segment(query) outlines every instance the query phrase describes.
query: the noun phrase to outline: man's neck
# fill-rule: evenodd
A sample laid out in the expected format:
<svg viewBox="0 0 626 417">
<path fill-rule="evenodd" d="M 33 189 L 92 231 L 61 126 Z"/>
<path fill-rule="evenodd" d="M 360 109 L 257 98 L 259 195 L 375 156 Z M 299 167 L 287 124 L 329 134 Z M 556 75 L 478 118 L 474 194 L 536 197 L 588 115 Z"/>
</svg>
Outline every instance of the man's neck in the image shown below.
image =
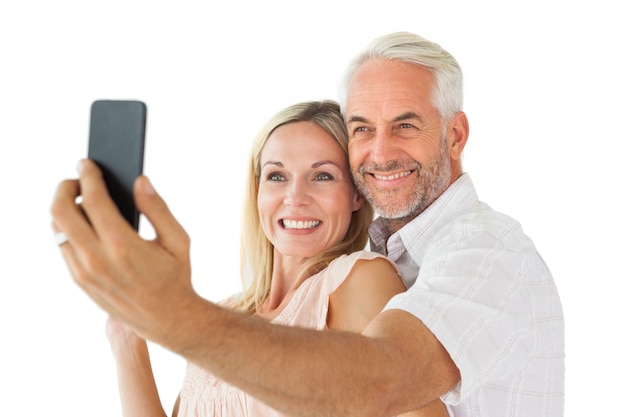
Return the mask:
<svg viewBox="0 0 626 417">
<path fill-rule="evenodd" d="M 412 216 L 397 219 L 393 219 L 383 218 L 384 223 L 389 231 L 389 235 L 392 235 L 403 227 L 416 217 L 416 215 Z"/>
<path fill-rule="evenodd" d="M 420 210 L 405 217 L 395 219 L 383 218 L 385 224 L 391 235 L 395 233 L 418 216 L 444 193 L 463 173 L 459 165 L 453 170 L 453 174 L 452 179 L 446 187 L 440 191 L 436 197 L 425 207 Z"/>
</svg>

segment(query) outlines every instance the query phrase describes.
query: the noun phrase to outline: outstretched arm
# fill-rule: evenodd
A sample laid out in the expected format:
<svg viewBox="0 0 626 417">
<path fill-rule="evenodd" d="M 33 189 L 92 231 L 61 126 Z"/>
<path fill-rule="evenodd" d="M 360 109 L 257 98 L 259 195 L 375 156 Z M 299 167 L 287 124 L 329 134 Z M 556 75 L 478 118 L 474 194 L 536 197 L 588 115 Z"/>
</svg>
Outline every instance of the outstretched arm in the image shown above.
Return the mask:
<svg viewBox="0 0 626 417">
<path fill-rule="evenodd" d="M 340 415 L 377 416 L 392 415 L 423 407 L 454 386 L 459 380 L 459 372 L 445 350 L 430 331 L 414 316 L 399 310 L 386 311 L 377 316 L 361 334 L 330 331 L 325 332 L 280 326 L 221 308 L 201 298 L 194 292 L 190 282 L 189 239 L 144 176 L 135 183 L 135 199 L 140 210 L 154 226 L 157 236 L 154 241 L 142 241 L 118 213 L 107 193 L 99 171 L 93 163 L 85 161 L 81 164 L 80 181 L 66 181 L 60 184 L 51 209 L 54 230 L 65 232 L 69 239 L 61 250 L 75 281 L 92 299 L 113 317 L 127 324 L 143 337 L 158 343 L 266 402 L 273 407 L 294 415 L 309 416 Z M 78 194 L 82 195 L 82 209 L 74 203 Z"/>
<path fill-rule="evenodd" d="M 446 392 L 458 382 L 459 376 L 447 353 L 426 327 L 408 313 L 396 310 L 381 313 L 361 334 L 336 331 L 319 331 L 273 325 L 268 322 L 218 308 L 210 303 L 192 301 L 186 314 L 197 322 L 184 321 L 177 334 L 166 347 L 181 354 L 189 360 L 207 369 L 219 377 L 259 398 L 273 407 L 294 416 L 324 416 L 328 415 L 363 416 L 390 416 L 424 407 Z"/>
</svg>

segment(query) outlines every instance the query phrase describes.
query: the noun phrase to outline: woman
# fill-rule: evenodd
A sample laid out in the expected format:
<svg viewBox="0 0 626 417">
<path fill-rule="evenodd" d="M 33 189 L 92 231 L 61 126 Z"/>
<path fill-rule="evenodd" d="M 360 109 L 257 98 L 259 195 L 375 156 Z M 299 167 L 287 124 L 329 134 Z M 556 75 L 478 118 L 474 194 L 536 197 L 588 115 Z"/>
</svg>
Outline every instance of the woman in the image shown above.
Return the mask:
<svg viewBox="0 0 626 417">
<path fill-rule="evenodd" d="M 243 219 L 241 268 L 244 288 L 242 293 L 223 302 L 226 307 L 283 325 L 361 332 L 392 296 L 405 290 L 396 268 L 382 256 L 361 250 L 367 241 L 367 228 L 373 217 L 373 210 L 354 188 L 349 170 L 347 133 L 337 104 L 331 101 L 302 103 L 286 108 L 271 119 L 258 135 L 253 147 Z M 124 415 L 164 415 L 156 389 L 145 342 L 117 323 L 109 320 L 107 331 L 117 364 Z M 189 364 L 184 383 L 173 414 L 177 416 L 278 416 L 282 415 L 244 392 L 219 380 L 193 364 Z M 443 409 L 440 403 L 421 411 L 431 416 Z"/>
</svg>

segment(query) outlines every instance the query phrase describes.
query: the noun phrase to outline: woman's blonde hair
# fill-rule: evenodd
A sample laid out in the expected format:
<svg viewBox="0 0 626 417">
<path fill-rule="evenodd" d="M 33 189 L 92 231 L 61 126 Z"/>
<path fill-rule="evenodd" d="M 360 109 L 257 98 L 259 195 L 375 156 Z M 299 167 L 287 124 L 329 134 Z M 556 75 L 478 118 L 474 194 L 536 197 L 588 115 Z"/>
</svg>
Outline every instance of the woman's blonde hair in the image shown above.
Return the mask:
<svg viewBox="0 0 626 417">
<path fill-rule="evenodd" d="M 311 122 L 323 128 L 338 143 L 345 154 L 347 167 L 348 165 L 348 134 L 337 102 L 326 100 L 299 103 L 286 108 L 271 118 L 258 134 L 253 144 L 248 171 L 247 185 L 242 214 L 241 251 L 241 263 L 240 267 L 243 289 L 241 296 L 233 305 L 234 309 L 249 313 L 256 312 L 269 296 L 274 260 L 274 247 L 264 234 L 259 217 L 257 199 L 261 153 L 268 139 L 274 130 L 286 124 L 300 122 Z M 341 255 L 362 249 L 368 240 L 368 227 L 372 220 L 374 212 L 370 205 L 364 200 L 361 208 L 352 213 L 351 222 L 345 237 L 339 244 L 316 256 L 306 260 L 304 272 L 311 275 L 326 268 L 331 261 Z"/>
</svg>

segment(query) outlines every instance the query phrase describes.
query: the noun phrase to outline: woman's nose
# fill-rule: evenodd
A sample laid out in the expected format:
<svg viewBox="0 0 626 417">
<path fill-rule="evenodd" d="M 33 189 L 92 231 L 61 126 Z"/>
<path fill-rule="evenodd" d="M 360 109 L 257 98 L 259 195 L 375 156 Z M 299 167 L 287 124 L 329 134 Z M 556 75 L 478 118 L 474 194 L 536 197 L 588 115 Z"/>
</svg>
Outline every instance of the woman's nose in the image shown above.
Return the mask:
<svg viewBox="0 0 626 417">
<path fill-rule="evenodd" d="M 310 201 L 310 196 L 308 191 L 308 187 L 305 180 L 300 179 L 295 179 L 291 181 L 288 187 L 285 195 L 284 202 L 286 205 L 295 206 L 300 206 L 308 204 Z"/>
</svg>

